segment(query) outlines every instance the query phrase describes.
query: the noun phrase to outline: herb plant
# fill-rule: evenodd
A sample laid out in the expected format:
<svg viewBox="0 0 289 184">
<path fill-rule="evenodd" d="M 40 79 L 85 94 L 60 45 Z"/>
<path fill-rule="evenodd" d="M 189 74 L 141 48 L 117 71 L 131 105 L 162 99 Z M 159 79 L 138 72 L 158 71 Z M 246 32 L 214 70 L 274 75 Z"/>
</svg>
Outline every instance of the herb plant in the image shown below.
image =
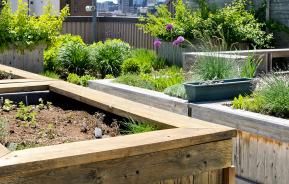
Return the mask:
<svg viewBox="0 0 289 184">
<path fill-rule="evenodd" d="M 19 102 L 19 106 L 17 110 L 16 118 L 22 121 L 24 121 L 26 126 L 36 127 L 36 117 L 37 113 L 36 112 L 33 108 L 32 106 L 26 106 L 23 102 Z"/>
<path fill-rule="evenodd" d="M 134 134 L 148 132 L 157 130 L 157 127 L 148 123 L 144 122 L 139 122 L 132 119 L 129 119 L 129 120 L 122 122 L 123 127 L 124 125 L 124 130 L 123 128 L 122 133 L 129 134 Z"/>
</svg>

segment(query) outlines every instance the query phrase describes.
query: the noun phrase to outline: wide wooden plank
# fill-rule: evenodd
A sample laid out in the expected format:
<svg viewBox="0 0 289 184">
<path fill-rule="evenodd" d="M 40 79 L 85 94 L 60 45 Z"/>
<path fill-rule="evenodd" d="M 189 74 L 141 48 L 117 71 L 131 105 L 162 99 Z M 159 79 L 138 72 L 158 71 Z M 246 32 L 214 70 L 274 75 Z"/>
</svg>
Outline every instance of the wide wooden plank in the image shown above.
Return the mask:
<svg viewBox="0 0 289 184">
<path fill-rule="evenodd" d="M 6 72 L 7 73 L 11 73 L 16 76 L 20 78 L 32 79 L 41 80 L 53 80 L 53 79 L 40 75 L 34 73 L 28 72 L 23 70 L 8 66 L 4 65 L 1 65 L 0 63 L 0 71 Z"/>
<path fill-rule="evenodd" d="M 228 140 L 213 142 L 175 149 L 173 149 L 146 154 L 99 162 L 91 162 L 87 164 L 70 167 L 59 168 L 52 171 L 48 169 L 44 171 L 35 173 L 23 174 L 16 176 L 0 178 L 0 184 L 7 184 L 12 183 L 15 184 L 40 184 L 38 183 L 47 184 L 55 183 L 53 184 L 85 184 L 98 183 L 121 184 L 145 184 L 171 178 L 178 178 L 194 174 L 198 174 L 204 172 L 221 168 L 226 168 L 230 166 L 232 154 L 232 140 Z M 208 177 L 207 175 L 202 177 Z"/>
<path fill-rule="evenodd" d="M 43 82 L 43 80 L 28 79 L 7 79 L 3 80 L 0 80 L 0 84 L 4 84 L 15 83 L 20 83 L 35 82 Z"/>
<path fill-rule="evenodd" d="M 146 105 L 139 103 L 134 102 L 123 98 L 118 97 L 91 89 L 79 86 L 65 82 L 60 81 L 51 83 L 49 89 L 53 92 L 60 94 L 85 103 L 120 116 L 131 118 L 138 120 L 146 120 L 150 122 L 155 122 L 159 124 L 163 124 L 164 127 L 176 127 L 199 128 L 218 128 L 226 130 L 231 128 L 221 125 L 219 125 L 196 119 L 181 115 L 176 114 L 165 110 L 163 110 Z"/>
<path fill-rule="evenodd" d="M 1 144 L 0 145 L 0 157 L 1 157 L 9 153 L 10 151 L 5 147 Z"/>
<path fill-rule="evenodd" d="M 48 90 L 50 82 L 46 81 L 48 82 L 34 82 L 20 83 L 16 83 L 0 84 L 0 93 L 5 93 L 22 92 L 35 91 Z"/>
<path fill-rule="evenodd" d="M 208 129 L 188 129 L 180 128 L 178 129 L 173 129 L 157 131 L 147 133 L 123 136 L 98 140 L 84 141 L 51 146 L 41 147 L 18 151 L 15 151 L 6 155 L 0 159 L 0 177 L 21 173 L 37 171 L 84 164 L 92 162 L 121 158 L 141 154 L 145 154 L 153 152 L 179 148 L 209 142 L 229 139 L 236 133 L 231 130 L 227 131 L 207 128 Z"/>
</svg>

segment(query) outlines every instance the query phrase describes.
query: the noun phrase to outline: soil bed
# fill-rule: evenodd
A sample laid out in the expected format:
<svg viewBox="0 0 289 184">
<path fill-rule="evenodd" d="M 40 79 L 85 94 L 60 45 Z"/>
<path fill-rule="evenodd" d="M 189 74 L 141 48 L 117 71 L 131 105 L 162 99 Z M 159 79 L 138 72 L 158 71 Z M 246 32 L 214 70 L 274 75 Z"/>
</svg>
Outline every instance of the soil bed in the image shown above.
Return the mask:
<svg viewBox="0 0 289 184">
<path fill-rule="evenodd" d="M 7 125 L 5 129 L 7 135 L 1 142 L 7 147 L 12 150 L 24 149 L 32 147 L 52 145 L 85 140 L 96 139 L 95 134 L 95 129 L 97 128 L 101 129 L 102 138 L 118 136 L 122 134 L 123 125 L 121 126 L 126 119 L 100 110 L 87 105 L 59 95 L 49 93 L 48 97 L 43 102 L 34 103 L 32 104 L 31 99 L 29 105 L 24 105 L 22 109 L 19 105 L 14 105 L 19 103 L 19 95 L 13 104 L 11 108 L 7 110 L 7 103 L 2 102 L 2 107 L 0 110 L 0 120 L 5 121 Z M 28 115 L 23 112 L 30 108 Z M 19 117 L 18 117 L 24 114 L 24 118 Z M 34 97 L 34 102 L 35 102 L 35 95 L 30 95 Z M 24 121 L 25 117 L 29 120 Z M 8 99 L 8 96 L 3 98 Z"/>
<path fill-rule="evenodd" d="M 12 74 L 0 71 L 0 80 L 9 79 L 16 79 L 17 77 Z"/>
</svg>

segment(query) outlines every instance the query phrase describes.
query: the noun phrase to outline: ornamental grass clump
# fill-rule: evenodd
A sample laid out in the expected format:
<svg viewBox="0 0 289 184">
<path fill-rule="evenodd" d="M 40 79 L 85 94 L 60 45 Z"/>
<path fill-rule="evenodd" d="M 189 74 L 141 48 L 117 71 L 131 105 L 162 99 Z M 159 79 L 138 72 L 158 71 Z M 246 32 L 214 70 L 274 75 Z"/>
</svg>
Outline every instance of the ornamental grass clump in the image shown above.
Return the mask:
<svg viewBox="0 0 289 184">
<path fill-rule="evenodd" d="M 237 98 L 235 98 L 232 104 L 233 108 L 235 108 L 247 110 L 275 116 L 283 118 L 289 118 L 289 76 L 276 76 L 272 75 L 270 76 L 266 76 L 261 79 L 258 83 L 255 90 L 251 96 L 240 96 Z"/>
</svg>

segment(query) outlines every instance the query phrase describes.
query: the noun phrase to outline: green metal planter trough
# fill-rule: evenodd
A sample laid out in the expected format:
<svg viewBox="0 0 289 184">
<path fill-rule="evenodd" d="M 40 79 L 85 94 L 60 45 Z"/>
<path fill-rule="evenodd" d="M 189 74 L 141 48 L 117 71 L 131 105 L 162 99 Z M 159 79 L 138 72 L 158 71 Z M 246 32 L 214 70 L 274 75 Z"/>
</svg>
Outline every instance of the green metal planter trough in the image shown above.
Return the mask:
<svg viewBox="0 0 289 184">
<path fill-rule="evenodd" d="M 217 100 L 231 99 L 241 94 L 241 95 L 250 94 L 252 91 L 252 79 L 246 78 L 239 78 L 237 79 L 219 80 L 215 80 L 208 82 L 198 82 L 184 83 L 185 88 L 189 102 L 214 101 Z"/>
</svg>

